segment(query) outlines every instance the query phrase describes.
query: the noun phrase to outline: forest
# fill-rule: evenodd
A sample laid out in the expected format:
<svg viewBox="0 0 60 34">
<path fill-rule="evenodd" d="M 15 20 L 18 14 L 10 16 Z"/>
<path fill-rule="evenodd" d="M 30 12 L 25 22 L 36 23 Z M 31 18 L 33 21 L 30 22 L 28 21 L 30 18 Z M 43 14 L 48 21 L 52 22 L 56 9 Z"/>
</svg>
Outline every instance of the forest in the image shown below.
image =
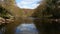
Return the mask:
<svg viewBox="0 0 60 34">
<path fill-rule="evenodd" d="M 42 2 L 40 4 L 37 8 L 32 10 L 31 9 L 21 9 L 21 8 L 19 8 L 19 7 L 15 6 L 16 3 L 15 3 L 15 0 L 4 0 L 4 1 L 0 1 L 0 31 L 4 27 L 6 28 L 5 32 L 3 32 L 3 34 L 15 34 L 15 31 L 14 31 L 16 27 L 19 26 L 21 23 L 25 22 L 25 23 L 30 23 L 33 22 L 35 25 L 38 31 L 38 34 L 60 34 L 60 0 L 42 0 Z M 26 10 L 27 12 L 25 15 L 24 12 Z M 30 18 L 28 17 L 32 17 L 33 19 Z M 28 11 L 31 11 L 31 12 L 28 12 Z M 26 17 L 25 16 L 26 16 Z M 25 19 L 26 18 L 26 19 Z"/>
</svg>

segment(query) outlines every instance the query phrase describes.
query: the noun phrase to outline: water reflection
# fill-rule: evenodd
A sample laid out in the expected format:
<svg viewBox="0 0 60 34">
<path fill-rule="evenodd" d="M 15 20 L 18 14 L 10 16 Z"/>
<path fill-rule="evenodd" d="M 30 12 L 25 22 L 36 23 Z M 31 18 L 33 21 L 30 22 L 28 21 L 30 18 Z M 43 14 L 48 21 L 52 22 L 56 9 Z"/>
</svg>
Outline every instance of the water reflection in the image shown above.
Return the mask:
<svg viewBox="0 0 60 34">
<path fill-rule="evenodd" d="M 6 28 L 4 27 L 0 29 L 0 34 L 3 34 L 5 32 Z"/>
<path fill-rule="evenodd" d="M 16 29 L 16 33 L 14 34 L 38 34 L 38 32 L 34 24 L 32 23 L 30 24 L 23 24 L 19 25 Z"/>
</svg>

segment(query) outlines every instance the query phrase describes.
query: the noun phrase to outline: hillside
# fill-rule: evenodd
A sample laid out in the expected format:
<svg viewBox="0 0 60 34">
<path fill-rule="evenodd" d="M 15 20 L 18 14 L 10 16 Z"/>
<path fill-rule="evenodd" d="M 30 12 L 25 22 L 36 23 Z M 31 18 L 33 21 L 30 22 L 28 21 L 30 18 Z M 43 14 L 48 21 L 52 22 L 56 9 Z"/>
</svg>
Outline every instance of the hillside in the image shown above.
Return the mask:
<svg viewBox="0 0 60 34">
<path fill-rule="evenodd" d="M 15 1 L 13 0 L 2 0 L 4 1 L 0 1 L 0 6 L 4 7 L 5 9 L 12 13 L 15 17 L 15 22 L 13 23 L 8 23 L 10 24 L 6 25 L 6 29 L 7 29 L 5 33 L 8 34 L 13 34 L 14 32 L 14 28 L 19 24 L 22 22 L 22 17 L 21 19 L 22 15 L 22 10 L 16 6 L 15 5 Z M 7 30 L 8 30 L 8 31 L 7 32 Z"/>
<path fill-rule="evenodd" d="M 34 11 L 35 10 L 27 9 L 26 8 L 27 12 L 26 15 L 24 12 L 25 9 L 20 9 L 20 8 L 16 6 L 15 1 L 16 0 L 2 0 L 4 1 L 0 1 L 0 6 L 4 7 L 5 9 L 12 13 L 15 17 L 15 22 L 13 23 L 8 23 L 10 24 L 6 25 L 6 29 L 7 29 L 5 33 L 8 34 L 14 34 L 14 29 L 20 24 L 24 22 L 28 22 L 27 23 L 29 22 L 29 24 L 32 20 L 28 18 L 27 17 L 31 16 L 31 15 Z M 24 19 L 25 15 L 26 16 L 27 19 Z"/>
</svg>

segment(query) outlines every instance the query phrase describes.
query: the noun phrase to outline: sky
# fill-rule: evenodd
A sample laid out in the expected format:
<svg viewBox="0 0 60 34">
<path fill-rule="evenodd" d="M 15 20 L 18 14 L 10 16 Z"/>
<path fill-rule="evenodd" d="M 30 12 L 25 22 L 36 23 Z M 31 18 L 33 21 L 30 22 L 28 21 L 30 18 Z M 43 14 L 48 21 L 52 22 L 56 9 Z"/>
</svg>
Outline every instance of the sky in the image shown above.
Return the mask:
<svg viewBox="0 0 60 34">
<path fill-rule="evenodd" d="M 39 3 L 38 2 L 42 1 L 40 0 L 16 0 L 16 5 L 21 8 L 24 9 L 22 8 L 29 9 L 35 9 L 38 5 L 39 7 Z"/>
</svg>

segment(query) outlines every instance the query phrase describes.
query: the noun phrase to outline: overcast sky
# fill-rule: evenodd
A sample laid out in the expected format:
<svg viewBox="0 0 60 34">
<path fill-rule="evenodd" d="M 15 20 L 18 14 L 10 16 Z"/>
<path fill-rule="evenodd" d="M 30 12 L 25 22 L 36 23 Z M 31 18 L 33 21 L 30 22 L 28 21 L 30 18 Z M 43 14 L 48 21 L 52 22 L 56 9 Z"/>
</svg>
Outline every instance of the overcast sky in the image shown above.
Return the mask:
<svg viewBox="0 0 60 34">
<path fill-rule="evenodd" d="M 16 0 L 16 3 L 18 7 L 23 8 L 30 9 L 34 9 L 39 5 L 38 2 L 42 0 Z"/>
</svg>

